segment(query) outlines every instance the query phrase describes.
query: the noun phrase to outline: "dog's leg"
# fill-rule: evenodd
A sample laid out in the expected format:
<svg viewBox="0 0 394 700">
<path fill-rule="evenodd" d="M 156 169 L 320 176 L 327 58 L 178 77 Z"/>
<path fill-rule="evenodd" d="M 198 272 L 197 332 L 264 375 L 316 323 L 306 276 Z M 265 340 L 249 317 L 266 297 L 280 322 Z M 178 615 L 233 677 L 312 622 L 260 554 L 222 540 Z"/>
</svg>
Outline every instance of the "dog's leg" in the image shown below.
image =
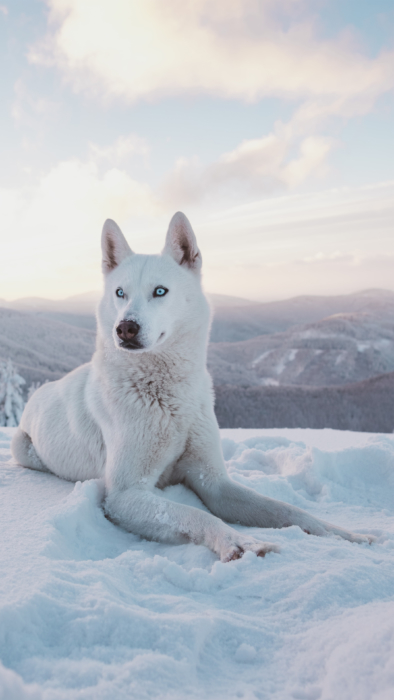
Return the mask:
<svg viewBox="0 0 394 700">
<path fill-rule="evenodd" d="M 309 534 L 324 536 L 332 533 L 352 542 L 363 543 L 370 543 L 376 538 L 351 532 L 314 517 L 298 507 L 260 495 L 251 489 L 238 484 L 229 478 L 224 463 L 221 450 L 219 433 L 215 424 L 204 424 L 203 430 L 197 431 L 201 425 L 194 425 L 194 431 L 190 438 L 187 449 L 178 467 L 186 484 L 198 495 L 209 510 L 216 516 L 230 523 L 237 523 L 242 525 L 266 528 L 280 528 L 296 525 Z"/>
<path fill-rule="evenodd" d="M 105 503 L 105 511 L 112 521 L 124 528 L 147 539 L 173 543 L 177 543 L 189 541 L 206 546 L 218 555 L 223 562 L 241 557 L 244 552 L 250 550 L 259 556 L 263 556 L 270 551 L 279 551 L 275 545 L 249 538 L 239 533 L 217 517 L 193 507 L 168 501 L 161 494 L 159 490 L 150 491 L 129 488 L 122 491 L 118 490 L 113 490 L 108 493 Z"/>
<path fill-rule="evenodd" d="M 373 537 L 354 533 L 314 517 L 298 507 L 258 494 L 250 488 L 237 484 L 227 477 L 218 482 L 214 488 L 204 490 L 198 482 L 195 489 L 202 500 L 212 513 L 230 523 L 237 523 L 247 526 L 254 526 L 266 528 L 281 528 L 296 525 L 309 534 L 324 536 L 331 533 L 353 542 L 361 543 L 365 542 L 369 543 L 373 542 Z"/>
</svg>

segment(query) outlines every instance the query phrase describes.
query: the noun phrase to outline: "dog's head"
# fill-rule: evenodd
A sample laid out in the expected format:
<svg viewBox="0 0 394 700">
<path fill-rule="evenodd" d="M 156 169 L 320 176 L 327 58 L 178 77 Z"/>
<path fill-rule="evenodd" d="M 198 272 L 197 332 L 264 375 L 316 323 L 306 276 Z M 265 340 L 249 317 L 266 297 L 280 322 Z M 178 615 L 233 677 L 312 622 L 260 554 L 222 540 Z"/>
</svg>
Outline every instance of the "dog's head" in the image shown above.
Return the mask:
<svg viewBox="0 0 394 700">
<path fill-rule="evenodd" d="M 200 274 L 202 261 L 194 233 L 186 216 L 179 211 L 173 217 L 170 223 L 162 255 L 141 255 L 133 253 L 119 227 L 111 219 L 105 222 L 102 234 L 102 266 L 105 279 L 105 293 L 99 308 L 99 323 L 106 336 L 111 334 L 116 348 L 126 352 L 139 353 L 154 350 L 172 338 L 176 332 L 179 337 L 186 332 L 207 327 L 209 315 L 208 306 L 201 288 Z"/>
</svg>

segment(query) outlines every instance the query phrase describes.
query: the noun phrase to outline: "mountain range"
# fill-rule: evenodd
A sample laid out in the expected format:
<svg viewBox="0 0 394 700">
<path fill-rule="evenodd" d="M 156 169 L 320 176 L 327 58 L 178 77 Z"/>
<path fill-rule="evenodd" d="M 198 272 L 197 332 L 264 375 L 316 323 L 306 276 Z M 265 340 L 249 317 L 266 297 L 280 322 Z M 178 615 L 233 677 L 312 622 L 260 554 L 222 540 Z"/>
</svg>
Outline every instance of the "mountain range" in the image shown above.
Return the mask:
<svg viewBox="0 0 394 700">
<path fill-rule="evenodd" d="M 244 341 L 232 343 L 211 343 L 208 355 L 208 366 L 216 385 L 228 384 L 248 386 L 287 385 L 299 385 L 322 386 L 341 385 L 363 380 L 387 372 L 394 371 L 394 314 L 392 310 L 380 311 L 379 315 L 365 312 L 336 314 L 311 324 L 294 326 L 285 332 L 263 335 Z"/>
<path fill-rule="evenodd" d="M 375 289 L 334 297 L 302 296 L 282 301 L 263 303 L 222 295 L 210 295 L 213 317 L 207 363 L 216 387 L 216 408 L 222 427 L 236 427 L 240 419 L 234 407 L 245 406 L 245 415 L 258 417 L 249 426 L 261 425 L 263 405 L 272 400 L 277 406 L 291 397 L 290 406 L 294 405 L 294 396 L 307 403 L 314 395 L 309 390 L 321 388 L 318 400 L 311 402 L 317 407 L 322 402 L 332 406 L 344 396 L 336 390 L 356 385 L 364 385 L 353 395 L 364 401 L 368 393 L 368 381 L 381 375 L 388 377 L 394 372 L 394 291 Z M 79 365 L 90 360 L 95 346 L 95 310 L 99 297 L 99 292 L 91 292 L 59 301 L 34 298 L 21 299 L 11 302 L 0 301 L 0 358 L 11 358 L 26 382 L 26 389 L 31 383 L 57 379 Z M 279 427 L 291 427 L 291 417 L 282 412 Z M 320 417 L 307 419 L 309 427 Z M 270 408 L 271 417 L 279 411 Z"/>
</svg>

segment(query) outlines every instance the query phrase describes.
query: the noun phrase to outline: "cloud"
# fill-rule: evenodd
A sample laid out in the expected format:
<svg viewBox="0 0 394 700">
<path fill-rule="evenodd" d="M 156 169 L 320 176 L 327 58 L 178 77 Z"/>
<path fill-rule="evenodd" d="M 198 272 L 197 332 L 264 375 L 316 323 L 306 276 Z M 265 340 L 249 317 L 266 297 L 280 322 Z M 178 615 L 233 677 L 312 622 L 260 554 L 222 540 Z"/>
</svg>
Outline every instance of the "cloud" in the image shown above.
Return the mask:
<svg viewBox="0 0 394 700">
<path fill-rule="evenodd" d="M 205 285 L 209 291 L 256 299 L 279 299 L 302 294 L 325 294 L 348 293 L 363 289 L 375 287 L 394 289 L 394 240 L 392 233 L 394 226 L 394 181 L 370 186 L 351 188 L 341 188 L 311 193 L 277 196 L 199 217 L 194 223 L 203 257 Z"/>
<path fill-rule="evenodd" d="M 49 7 L 48 35 L 30 49 L 29 61 L 56 66 L 76 90 L 105 100 L 115 98 L 130 102 L 182 95 L 204 95 L 252 102 L 268 96 L 277 96 L 297 101 L 294 114 L 287 124 L 276 123 L 271 133 L 244 141 L 212 163 L 204 164 L 197 158 L 180 158 L 166 177 L 159 191 L 163 206 L 189 206 L 234 198 L 239 201 L 280 191 L 292 190 L 312 177 L 317 178 L 325 174 L 327 157 L 337 142 L 324 134 L 327 120 L 336 117 L 348 118 L 371 111 L 378 96 L 394 86 L 394 51 L 382 51 L 376 58 L 364 54 L 349 30 L 331 39 L 322 38 L 312 18 L 316 13 L 316 2 L 311 0 L 165 0 L 46 0 Z M 97 161 L 124 165 L 128 156 L 141 155 L 147 165 L 150 150 L 140 138 L 122 141 L 106 149 L 100 148 L 92 154 Z"/>
<path fill-rule="evenodd" d="M 333 145 L 333 140 L 320 136 L 305 136 L 301 138 L 291 124 L 285 125 L 277 123 L 275 131 L 259 139 L 245 140 L 232 151 L 224 154 L 215 162 L 203 167 L 197 159 L 179 159 L 174 169 L 166 178 L 161 188 L 161 193 L 165 201 L 180 206 L 197 204 L 204 201 L 217 203 L 218 198 L 233 198 L 237 201 L 247 198 L 259 196 L 279 190 L 292 189 L 301 184 L 311 175 L 318 176 L 325 173 L 324 162 Z"/>
<path fill-rule="evenodd" d="M 332 266 L 339 265 L 354 265 L 359 264 L 360 260 L 353 255 L 349 254 L 345 254 L 338 250 L 327 254 L 320 251 L 311 256 L 308 256 L 296 262 L 301 265 L 328 265 Z"/>
<path fill-rule="evenodd" d="M 56 65 L 77 90 L 105 99 L 118 98 L 130 102 L 182 95 L 210 95 L 253 102 L 270 95 L 297 100 L 298 105 L 288 124 L 276 123 L 272 132 L 258 139 L 246 140 L 210 164 L 202 164 L 198 158 L 180 158 L 163 182 L 160 192 L 164 205 L 184 206 L 235 197 L 237 201 L 279 191 L 292 190 L 312 176 L 319 177 L 326 172 L 325 161 L 336 142 L 321 133 L 327 119 L 340 116 L 347 118 L 370 111 L 377 97 L 394 86 L 394 52 L 382 51 L 375 59 L 364 55 L 349 30 L 331 39 L 322 39 L 311 17 L 316 11 L 316 3 L 304 0 L 168 0 L 94 0 L 46 0 L 49 7 L 49 27 L 47 37 L 30 49 L 31 62 Z M 95 152 L 94 156 L 118 164 L 124 162 L 126 151 L 141 154 L 147 163 L 149 148 L 139 139 Z"/>
<path fill-rule="evenodd" d="M 41 119 L 50 116 L 55 116 L 60 107 L 60 103 L 45 97 L 35 95 L 27 86 L 23 79 L 19 78 L 14 85 L 14 93 L 15 97 L 12 105 L 11 112 L 13 119 L 19 124 L 30 125 L 34 123 L 34 117 Z"/>
<path fill-rule="evenodd" d="M 334 189 L 321 192 L 289 194 L 267 198 L 256 197 L 256 201 L 220 210 L 201 206 L 194 212 L 186 207 L 203 253 L 205 286 L 210 291 L 258 299 L 281 298 L 303 293 L 322 294 L 349 292 L 369 287 L 393 287 L 394 251 L 394 181 L 371 186 Z M 133 249 L 138 252 L 153 253 L 161 251 L 168 222 L 175 209 L 174 203 L 165 202 L 145 183 L 132 178 L 122 166 L 123 159 L 143 156 L 149 145 L 132 134 L 104 148 L 92 144 L 88 159 L 64 159 L 38 179 L 33 187 L 16 189 L 0 188 L 0 208 L 2 212 L 2 229 L 7 237 L 0 261 L 0 297 L 11 298 L 30 296 L 59 297 L 99 288 L 101 284 L 100 263 L 100 233 L 103 221 L 108 217 L 114 218 L 125 232 Z M 201 181 L 200 196 L 204 195 L 209 177 L 212 188 L 227 187 L 229 179 L 249 178 L 251 188 L 276 171 L 286 187 L 304 177 L 306 171 L 315 172 L 324 155 L 325 144 L 319 145 L 304 138 L 296 155 L 292 153 L 291 131 L 284 133 L 279 128 L 273 135 L 241 144 L 209 167 Z M 112 167 L 108 161 L 114 156 L 119 158 L 119 164 Z"/>
<path fill-rule="evenodd" d="M 2 230 L 8 232 L 7 247 L 2 251 L 0 296 L 10 298 L 32 293 L 27 290 L 34 288 L 34 294 L 49 297 L 66 295 L 72 288 L 83 291 L 100 286 L 100 234 L 104 220 L 109 217 L 114 218 L 122 226 L 133 220 L 135 227 L 142 218 L 146 227 L 160 219 L 161 211 L 149 186 L 133 179 L 122 169 L 115 167 L 100 169 L 97 160 L 92 156 L 86 161 L 71 159 L 60 162 L 39 179 L 33 187 L 16 190 L 0 187 L 0 205 L 2 212 Z"/>
<path fill-rule="evenodd" d="M 319 98 L 320 109 L 326 100 L 325 110 L 334 102 L 336 111 L 365 109 L 365 103 L 394 86 L 393 52 L 383 51 L 375 59 L 362 54 L 349 32 L 333 39 L 322 39 L 309 14 L 317 9 L 313 3 L 296 0 L 196 0 L 189 2 L 178 0 L 127 0 L 47 0 L 50 12 L 49 30 L 45 39 L 30 49 L 31 62 L 57 65 L 76 89 L 109 97 L 118 97 L 130 101 L 188 94 L 202 94 L 253 101 L 270 95 L 296 99 Z"/>
<path fill-rule="evenodd" d="M 150 147 L 146 140 L 136 134 L 132 134 L 126 137 L 121 135 L 112 145 L 102 147 L 93 143 L 89 143 L 89 148 L 92 159 L 96 162 L 107 162 L 113 165 L 118 165 L 127 161 L 131 158 L 135 158 L 135 156 L 142 156 L 146 165 L 150 151 Z"/>
</svg>

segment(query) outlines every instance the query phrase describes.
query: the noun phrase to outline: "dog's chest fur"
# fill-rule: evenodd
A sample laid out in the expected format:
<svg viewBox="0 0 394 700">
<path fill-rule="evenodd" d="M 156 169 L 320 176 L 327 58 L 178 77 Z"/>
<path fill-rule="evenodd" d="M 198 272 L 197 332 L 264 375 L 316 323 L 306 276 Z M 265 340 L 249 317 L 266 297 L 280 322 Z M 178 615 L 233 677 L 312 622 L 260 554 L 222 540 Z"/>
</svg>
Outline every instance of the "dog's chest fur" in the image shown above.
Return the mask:
<svg viewBox="0 0 394 700">
<path fill-rule="evenodd" d="M 201 403 L 201 388 L 205 378 L 203 373 L 196 372 L 194 364 L 172 354 L 145 357 L 141 355 L 131 363 L 129 355 L 125 355 L 125 360 L 119 367 L 119 360 L 113 364 L 108 356 L 104 357 L 98 353 L 93 360 L 95 382 L 101 393 L 102 414 L 96 416 L 100 425 L 112 423 L 109 439 L 120 433 L 129 440 L 130 448 L 133 458 L 132 462 L 138 461 L 143 468 L 145 477 L 148 473 L 156 473 L 157 478 L 165 471 L 165 483 L 171 480 L 171 466 L 184 452 L 189 432 Z M 116 424 L 112 421 L 116 415 Z"/>
<path fill-rule="evenodd" d="M 183 416 L 188 404 L 192 405 L 198 384 L 198 378 L 192 363 L 168 353 L 146 358 L 143 354 L 131 364 L 128 356 L 120 363 L 112 364 L 110 360 L 103 361 L 101 357 L 97 358 L 98 371 L 101 385 L 104 378 L 104 390 L 110 402 L 115 401 L 118 410 L 120 403 L 126 412 L 130 411 L 134 414 L 135 410 L 151 412 L 157 410 L 163 414 L 163 418 L 170 417 L 176 419 Z"/>
</svg>

